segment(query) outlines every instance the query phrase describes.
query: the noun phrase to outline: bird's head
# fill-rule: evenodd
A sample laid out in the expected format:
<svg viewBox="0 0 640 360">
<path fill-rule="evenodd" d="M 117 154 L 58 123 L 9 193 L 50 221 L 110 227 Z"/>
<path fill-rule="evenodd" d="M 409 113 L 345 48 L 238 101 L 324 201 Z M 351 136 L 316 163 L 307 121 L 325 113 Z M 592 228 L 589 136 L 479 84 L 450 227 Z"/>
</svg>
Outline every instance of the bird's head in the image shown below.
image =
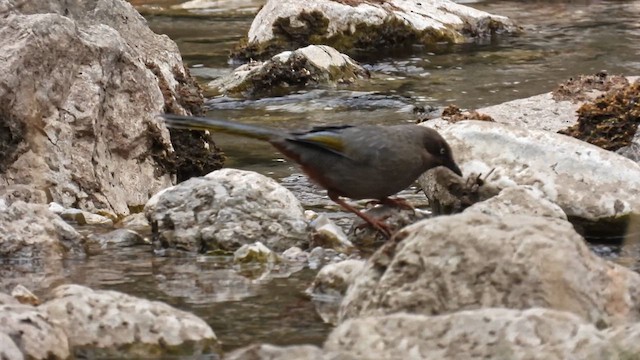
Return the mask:
<svg viewBox="0 0 640 360">
<path fill-rule="evenodd" d="M 462 173 L 455 161 L 450 147 L 444 138 L 435 130 L 429 128 L 423 127 L 424 129 L 422 139 L 423 144 L 430 156 L 431 167 L 443 166 L 449 169 L 458 175 L 462 177 Z"/>
</svg>

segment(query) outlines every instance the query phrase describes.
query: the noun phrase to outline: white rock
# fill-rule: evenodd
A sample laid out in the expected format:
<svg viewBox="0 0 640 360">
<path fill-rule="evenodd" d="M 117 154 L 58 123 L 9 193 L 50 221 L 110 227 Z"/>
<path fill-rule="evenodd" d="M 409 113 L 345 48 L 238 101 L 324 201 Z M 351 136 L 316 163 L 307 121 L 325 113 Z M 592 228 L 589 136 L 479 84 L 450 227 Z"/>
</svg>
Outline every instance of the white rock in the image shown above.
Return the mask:
<svg viewBox="0 0 640 360">
<path fill-rule="evenodd" d="M 161 348 L 167 346 L 177 346 L 190 341 L 208 344 L 216 341 L 216 336 L 210 327 L 201 319 L 192 314 L 178 310 L 164 303 L 145 300 L 114 291 L 94 290 L 78 285 L 62 285 L 52 291 L 52 299 L 46 302 L 39 307 L 42 312 L 47 315 L 51 322 L 68 334 L 71 347 L 90 345 L 99 348 L 110 348 L 128 344 L 154 344 Z"/>
<path fill-rule="evenodd" d="M 238 249 L 234 253 L 234 262 L 239 263 L 251 262 L 268 263 L 272 263 L 280 261 L 277 254 L 272 251 L 259 241 L 252 244 L 247 244 L 243 245 Z"/>
<path fill-rule="evenodd" d="M 454 155 L 464 174 L 487 174 L 493 170 L 488 180 L 493 185 L 503 188 L 519 185 L 529 185 L 540 189 L 549 200 L 559 205 L 567 216 L 592 221 L 614 218 L 640 212 L 640 193 L 634 190 L 640 187 L 640 165 L 619 155 L 570 137 L 539 130 L 533 130 L 497 123 L 477 121 L 464 121 L 442 127 L 440 132 L 451 146 Z"/>
<path fill-rule="evenodd" d="M 475 204 L 466 209 L 464 212 L 477 212 L 500 217 L 507 214 L 541 216 L 560 219 L 567 220 L 567 216 L 557 204 L 553 203 L 547 199 L 540 189 L 530 186 L 517 186 L 503 189 L 498 195 L 489 199 Z"/>
<path fill-rule="evenodd" d="M 150 222 L 158 224 L 155 236 L 164 245 L 195 252 L 219 249 L 229 251 L 234 251 L 244 244 L 251 244 L 258 240 L 273 251 L 282 251 L 292 246 L 305 245 L 308 235 L 307 226 L 302 207 L 293 194 L 274 180 L 254 172 L 231 169 L 221 169 L 201 178 L 192 178 L 151 199 L 150 203 L 145 208 L 145 213 Z"/>
</svg>

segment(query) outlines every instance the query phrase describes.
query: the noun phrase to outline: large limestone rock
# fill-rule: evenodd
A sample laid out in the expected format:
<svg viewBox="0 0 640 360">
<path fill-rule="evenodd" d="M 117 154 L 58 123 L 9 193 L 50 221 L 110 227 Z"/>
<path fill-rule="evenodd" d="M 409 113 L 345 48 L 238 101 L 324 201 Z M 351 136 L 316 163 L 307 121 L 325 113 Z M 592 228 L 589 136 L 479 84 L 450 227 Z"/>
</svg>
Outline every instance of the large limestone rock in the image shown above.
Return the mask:
<svg viewBox="0 0 640 360">
<path fill-rule="evenodd" d="M 156 194 L 145 207 L 145 212 L 154 230 L 154 241 L 163 247 L 176 248 L 194 252 L 203 252 L 215 250 L 235 251 L 242 245 L 251 244 L 258 240 L 272 250 L 282 251 L 293 246 L 307 247 L 307 226 L 302 207 L 293 194 L 274 180 L 254 172 L 234 169 L 220 169 L 200 178 L 194 178 Z"/>
<path fill-rule="evenodd" d="M 0 305 L 0 358 L 10 360 L 25 359 L 67 359 L 70 355 L 70 349 L 68 339 L 63 329 L 55 326 L 49 321 L 48 317 L 36 308 L 29 305 Z"/>
<path fill-rule="evenodd" d="M 49 321 L 66 333 L 71 347 L 89 346 L 93 348 L 113 349 L 124 348 L 130 356 L 137 353 L 137 357 L 147 357 L 161 349 L 165 351 L 187 344 L 192 354 L 207 353 L 213 350 L 217 341 L 214 332 L 203 320 L 190 313 L 178 310 L 164 303 L 145 300 L 114 291 L 95 291 L 79 285 L 62 285 L 52 291 L 52 299 L 39 306 L 40 311 L 48 317 Z"/>
<path fill-rule="evenodd" d="M 633 213 L 640 213 L 640 193 L 634 190 L 640 187 L 640 165 L 619 155 L 570 137 L 540 130 L 534 130 L 491 122 L 475 121 L 465 121 L 446 125 L 434 123 L 451 146 L 456 159 L 464 174 L 490 174 L 486 180 L 493 186 L 504 188 L 519 185 L 529 185 L 540 189 L 548 200 L 559 205 L 568 217 L 586 222 L 613 224 Z"/>
<path fill-rule="evenodd" d="M 176 44 L 166 36 L 156 35 L 148 27 L 145 20 L 124 0 L 17 1 L 0 0 L 0 11 L 3 15 L 0 28 L 0 52 L 4 55 L 0 68 L 0 153 L 0 184 L 26 184 L 47 194 L 48 199 L 69 208 L 126 215 L 131 207 L 142 206 L 153 193 L 171 184 L 171 146 L 168 132 L 154 117 L 164 111 L 185 112 L 197 109 L 203 100 L 182 62 Z"/>
<path fill-rule="evenodd" d="M 628 269 L 594 256 L 568 221 L 536 216 L 506 215 L 500 217 L 471 212 L 425 220 L 405 228 L 390 242 L 381 248 L 371 257 L 348 290 L 339 313 L 340 319 L 386 314 L 403 311 L 419 314 L 433 315 L 489 307 L 501 307 L 517 309 L 543 307 L 572 312 L 598 326 L 638 321 L 640 317 L 640 275 Z"/>
<path fill-rule="evenodd" d="M 428 0 L 419 2 L 404 0 L 374 1 L 348 0 L 335 1 L 329 0 L 298 1 L 294 0 L 269 0 L 257 14 L 250 28 L 246 47 L 238 57 L 249 58 L 278 49 L 293 49 L 310 44 L 327 44 L 342 52 L 355 49 L 377 51 L 382 47 L 400 47 L 409 46 L 414 43 L 431 44 L 441 41 L 460 43 L 472 37 L 480 37 L 499 32 L 515 32 L 516 28 L 510 20 L 504 17 L 494 15 L 446 0 Z"/>
</svg>

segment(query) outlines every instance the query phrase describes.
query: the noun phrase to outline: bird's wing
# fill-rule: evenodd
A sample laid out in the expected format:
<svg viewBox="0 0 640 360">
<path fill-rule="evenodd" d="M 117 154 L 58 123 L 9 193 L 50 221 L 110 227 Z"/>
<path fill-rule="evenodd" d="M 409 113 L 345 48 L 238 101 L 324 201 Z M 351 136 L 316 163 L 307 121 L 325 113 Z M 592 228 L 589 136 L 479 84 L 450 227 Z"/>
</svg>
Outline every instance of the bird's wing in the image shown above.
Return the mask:
<svg viewBox="0 0 640 360">
<path fill-rule="evenodd" d="M 341 131 L 352 126 L 337 126 L 333 127 L 321 127 L 313 128 L 311 131 L 303 133 L 291 133 L 292 137 L 287 137 L 287 141 L 324 150 L 345 157 L 349 158 L 345 153 L 345 147 L 344 138 L 341 133 Z"/>
</svg>

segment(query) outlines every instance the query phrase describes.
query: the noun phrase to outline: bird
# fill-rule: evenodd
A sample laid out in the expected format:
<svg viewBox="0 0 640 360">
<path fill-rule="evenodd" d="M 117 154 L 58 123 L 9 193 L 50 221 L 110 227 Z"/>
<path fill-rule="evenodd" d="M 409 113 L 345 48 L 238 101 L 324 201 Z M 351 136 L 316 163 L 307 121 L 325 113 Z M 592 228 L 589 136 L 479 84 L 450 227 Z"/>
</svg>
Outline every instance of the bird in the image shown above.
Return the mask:
<svg viewBox="0 0 640 360">
<path fill-rule="evenodd" d="M 408 205 L 404 200 L 390 197 L 412 185 L 421 174 L 434 167 L 443 166 L 459 176 L 463 174 L 454 159 L 450 146 L 436 130 L 414 124 L 386 125 L 347 125 L 315 127 L 307 131 L 297 131 L 291 132 L 227 120 L 172 114 L 159 115 L 166 125 L 171 128 L 214 131 L 266 141 L 288 158 L 299 164 L 303 172 L 315 183 L 326 190 L 329 198 L 348 211 L 358 216 L 389 239 L 393 233 L 383 220 L 374 218 L 360 211 L 341 198 L 370 199 L 385 205 L 404 207 Z"/>
</svg>

